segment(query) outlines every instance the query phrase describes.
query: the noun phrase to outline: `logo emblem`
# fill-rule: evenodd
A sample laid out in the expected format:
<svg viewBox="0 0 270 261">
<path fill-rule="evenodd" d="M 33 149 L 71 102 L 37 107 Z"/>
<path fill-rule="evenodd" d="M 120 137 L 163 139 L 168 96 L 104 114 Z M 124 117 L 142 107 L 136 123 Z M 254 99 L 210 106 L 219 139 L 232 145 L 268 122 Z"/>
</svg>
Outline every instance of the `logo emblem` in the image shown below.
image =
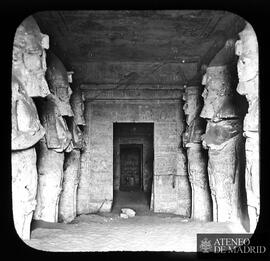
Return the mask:
<svg viewBox="0 0 270 261">
<path fill-rule="evenodd" d="M 201 243 L 199 247 L 202 252 L 205 253 L 209 253 L 212 249 L 212 247 L 211 240 L 207 240 L 209 239 L 205 237 L 202 241 L 201 239 Z"/>
</svg>

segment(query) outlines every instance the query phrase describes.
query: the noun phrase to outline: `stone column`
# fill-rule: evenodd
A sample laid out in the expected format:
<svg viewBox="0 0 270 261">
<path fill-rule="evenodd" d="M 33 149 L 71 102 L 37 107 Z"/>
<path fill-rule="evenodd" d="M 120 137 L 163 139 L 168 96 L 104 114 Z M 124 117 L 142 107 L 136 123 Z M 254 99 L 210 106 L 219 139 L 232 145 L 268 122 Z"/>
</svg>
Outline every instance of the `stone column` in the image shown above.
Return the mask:
<svg viewBox="0 0 270 261">
<path fill-rule="evenodd" d="M 180 100 L 179 103 L 179 112 L 180 120 L 183 126 L 180 130 L 179 136 L 180 136 L 178 149 L 177 154 L 176 163 L 176 174 L 173 178 L 173 183 L 172 181 L 173 187 L 177 188 L 177 206 L 175 214 L 181 215 L 186 217 L 190 217 L 191 215 L 191 199 L 192 197 L 191 192 L 191 188 L 188 176 L 187 164 L 187 160 L 186 153 L 183 148 L 183 135 L 185 127 L 183 104 L 182 100 Z"/>
<path fill-rule="evenodd" d="M 177 175 L 173 176 L 173 183 L 174 185 L 177 189 L 178 202 L 175 214 L 181 215 L 186 217 L 190 217 L 191 215 L 191 188 L 188 176 L 187 165 L 187 160 L 186 155 L 182 147 L 178 147 L 177 160 Z"/>
<path fill-rule="evenodd" d="M 186 116 L 186 129 L 183 138 L 184 147 L 187 148 L 188 170 L 189 180 L 191 185 L 192 191 L 192 213 L 191 217 L 195 220 L 206 221 L 212 221 L 212 205 L 208 181 L 207 166 L 207 158 L 202 148 L 201 136 L 205 130 L 206 124 L 205 120 L 199 117 L 199 115 L 203 106 L 203 101 L 201 95 L 203 87 L 198 84 L 194 84 L 189 86 L 185 89 L 185 93 L 183 97 L 185 101 L 184 107 L 184 111 Z"/>
<path fill-rule="evenodd" d="M 234 56 L 234 41 L 228 40 L 223 48 L 215 57 L 211 62 L 207 69 L 203 79 L 203 84 L 205 84 L 205 89 L 202 95 L 204 99 L 204 106 L 200 116 L 207 119 L 207 126 L 205 134 L 203 136 L 203 145 L 209 149 L 208 153 L 209 157 L 208 166 L 208 171 L 210 187 L 213 204 L 213 220 L 217 222 L 226 222 L 231 221 L 241 223 L 245 218 L 246 211 L 245 206 L 244 173 L 245 154 L 243 150 L 244 142 L 242 135 L 242 124 L 244 112 L 246 111 L 246 104 L 240 95 L 237 94 L 234 84 L 233 72 L 234 66 L 233 62 Z"/>
<path fill-rule="evenodd" d="M 243 31 L 239 33 L 240 39 L 236 43 L 236 53 L 239 57 L 237 66 L 238 70 L 238 75 L 239 81 L 237 89 L 238 93 L 245 96 L 249 105 L 248 112 L 245 117 L 244 122 L 244 135 L 246 138 L 245 151 L 246 149 L 246 168 L 245 175 L 247 195 L 247 201 L 250 224 L 250 232 L 254 232 L 258 221 L 260 210 L 260 205 L 259 182 L 260 177 L 259 168 L 259 122 L 258 117 L 259 111 L 258 98 L 258 86 L 259 82 L 258 75 L 258 44 L 256 35 L 251 25 L 247 23 Z"/>
<path fill-rule="evenodd" d="M 18 27 L 15 34 L 13 49 L 12 72 L 12 130 L 11 139 L 12 151 L 11 155 L 12 177 L 12 199 L 13 219 L 16 231 L 22 239 L 30 239 L 30 226 L 33 214 L 36 204 L 37 182 L 36 153 L 35 144 L 44 136 L 45 131 L 40 123 L 36 107 L 32 97 L 45 97 L 50 93 L 44 76 L 46 71 L 45 50 L 49 48 L 49 40 L 48 36 L 41 33 L 39 28 L 33 17 L 29 16 Z"/>
<path fill-rule="evenodd" d="M 60 197 L 59 212 L 59 221 L 61 222 L 68 223 L 72 221 L 76 216 L 77 187 L 78 187 L 80 170 L 80 150 L 74 148 L 71 152 L 67 153 L 65 160 L 64 167 L 64 173 L 63 186 L 62 184 L 63 189 Z"/>
<path fill-rule="evenodd" d="M 46 100 L 41 104 L 40 108 L 41 122 L 46 130 L 45 139 L 40 142 L 38 157 L 38 181 L 37 206 L 34 215 L 34 219 L 50 222 L 58 222 L 59 202 L 62 189 L 62 184 L 64 172 L 63 168 L 64 164 L 65 152 L 69 152 L 73 150 L 73 145 L 71 141 L 72 137 L 71 133 L 69 131 L 66 121 L 63 116 L 71 117 L 73 114 L 69 101 L 72 91 L 69 85 L 67 72 L 63 64 L 59 58 L 50 52 L 47 57 L 48 68 L 46 72 L 46 78 L 48 82 L 51 93 Z"/>
</svg>

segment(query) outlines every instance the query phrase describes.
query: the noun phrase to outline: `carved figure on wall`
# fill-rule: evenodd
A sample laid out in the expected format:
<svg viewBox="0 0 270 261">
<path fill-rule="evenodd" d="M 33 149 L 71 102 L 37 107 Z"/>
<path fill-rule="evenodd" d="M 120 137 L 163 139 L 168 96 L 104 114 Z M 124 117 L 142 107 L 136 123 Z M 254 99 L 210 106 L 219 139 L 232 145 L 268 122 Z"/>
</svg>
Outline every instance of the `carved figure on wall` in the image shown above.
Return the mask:
<svg viewBox="0 0 270 261">
<path fill-rule="evenodd" d="M 246 170 L 245 175 L 247 195 L 247 201 L 250 224 L 250 231 L 254 231 L 258 221 L 260 210 L 260 201 L 259 184 L 260 180 L 259 165 L 259 106 L 258 102 L 259 98 L 259 94 L 258 90 L 259 82 L 258 73 L 259 75 L 258 56 L 258 44 L 256 35 L 252 27 L 248 22 L 243 31 L 239 33 L 240 39 L 236 42 L 235 51 L 239 57 L 237 65 L 239 82 L 237 88 L 238 93 L 245 96 L 248 102 L 248 112 L 245 116 L 244 123 L 244 135 L 246 138 L 245 151 L 246 149 Z"/>
<path fill-rule="evenodd" d="M 191 184 L 192 194 L 192 213 L 191 217 L 196 220 L 207 221 L 212 221 L 212 209 L 210 193 L 208 181 L 207 168 L 207 159 L 202 149 L 202 145 L 201 136 L 205 131 L 206 123 L 204 119 L 200 118 L 200 113 L 203 106 L 203 103 L 201 95 L 202 91 L 202 86 L 198 85 L 190 86 L 187 87 L 183 96 L 185 103 L 183 108 L 186 116 L 186 123 L 187 123 L 185 132 L 183 135 L 183 141 L 184 145 L 187 149 L 188 169 L 189 180 Z"/>
</svg>

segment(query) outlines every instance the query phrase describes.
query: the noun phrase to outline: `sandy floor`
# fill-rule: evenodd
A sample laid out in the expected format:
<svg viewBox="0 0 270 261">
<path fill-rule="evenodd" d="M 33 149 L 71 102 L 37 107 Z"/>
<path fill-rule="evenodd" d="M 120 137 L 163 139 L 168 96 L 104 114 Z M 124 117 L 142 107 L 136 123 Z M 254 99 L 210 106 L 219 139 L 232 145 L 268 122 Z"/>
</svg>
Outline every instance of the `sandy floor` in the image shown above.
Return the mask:
<svg viewBox="0 0 270 261">
<path fill-rule="evenodd" d="M 34 248 L 47 251 L 185 251 L 192 252 L 196 251 L 196 233 L 246 233 L 243 229 L 229 223 L 216 223 L 212 222 L 206 223 L 195 222 L 177 215 L 161 213 L 151 213 L 146 206 L 145 201 L 133 201 L 132 207 L 138 212 L 135 217 L 127 219 L 123 219 L 119 217 L 120 206 L 125 207 L 126 201 L 119 198 L 118 203 L 114 205 L 112 213 L 82 215 L 77 217 L 71 224 L 54 224 L 53 228 L 46 228 L 46 224 L 33 230 L 31 236 L 31 240 L 25 240 L 25 243 Z"/>
</svg>

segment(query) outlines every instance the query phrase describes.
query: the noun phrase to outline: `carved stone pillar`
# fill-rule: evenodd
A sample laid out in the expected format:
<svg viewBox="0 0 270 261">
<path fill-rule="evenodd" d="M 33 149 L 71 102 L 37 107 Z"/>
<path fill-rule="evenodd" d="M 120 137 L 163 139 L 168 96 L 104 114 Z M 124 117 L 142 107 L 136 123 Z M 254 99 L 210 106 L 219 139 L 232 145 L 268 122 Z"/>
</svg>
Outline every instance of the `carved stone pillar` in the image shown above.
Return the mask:
<svg viewBox="0 0 270 261">
<path fill-rule="evenodd" d="M 192 213 L 191 217 L 196 220 L 205 221 L 212 221 L 212 207 L 209 186 L 208 182 L 207 167 L 207 159 L 203 150 L 202 151 L 201 136 L 205 130 L 206 124 L 204 119 L 200 118 L 199 114 L 200 114 L 203 104 L 202 98 L 201 96 L 202 88 L 199 84 L 194 86 L 190 86 L 185 89 L 185 93 L 183 98 L 185 101 L 184 110 L 186 117 L 186 124 L 187 122 L 186 130 L 183 136 L 184 145 L 187 149 L 188 166 L 188 170 L 189 180 L 191 185 L 192 191 Z"/>
<path fill-rule="evenodd" d="M 37 200 L 37 204 L 34 215 L 34 219 L 39 220 L 50 222 L 58 222 L 58 213 L 59 199 L 62 188 L 63 171 L 64 157 L 64 153 L 59 153 L 52 149 L 48 149 L 45 139 L 44 139 L 39 142 L 38 159 L 37 166 L 38 164 L 38 185 Z"/>
<path fill-rule="evenodd" d="M 23 239 L 30 239 L 30 226 L 33 214 L 36 204 L 37 179 L 36 158 L 36 152 L 34 147 L 32 147 L 23 150 L 13 151 L 11 155 L 12 173 L 12 199 L 13 219 L 16 230 L 19 236 Z"/>
<path fill-rule="evenodd" d="M 207 126 L 205 134 L 203 137 L 203 145 L 209 148 L 208 154 L 209 156 L 208 171 L 210 187 L 213 204 L 213 217 L 214 221 L 221 222 L 233 221 L 242 223 L 245 218 L 246 213 L 245 204 L 245 192 L 243 188 L 244 178 L 243 171 L 243 166 L 245 159 L 243 148 L 244 141 L 242 135 L 242 121 L 244 112 L 246 109 L 246 105 L 243 99 L 236 92 L 234 86 L 233 69 L 234 41 L 228 40 L 222 50 L 217 54 L 208 67 L 202 83 L 206 85 L 202 95 L 204 99 L 204 106 L 200 116 L 207 119 Z"/>
<path fill-rule="evenodd" d="M 41 33 L 39 28 L 34 19 L 30 16 L 23 21 L 18 27 L 15 35 L 13 49 L 12 72 L 12 144 L 11 162 L 12 166 L 12 199 L 13 217 L 15 228 L 19 236 L 23 239 L 30 239 L 30 225 L 36 204 L 37 182 L 36 153 L 34 146 L 44 135 L 45 131 L 40 122 L 35 104 L 31 97 L 45 97 L 50 93 L 45 79 L 46 62 L 45 59 L 45 49 L 49 48 L 49 40 L 48 36 Z"/>
<path fill-rule="evenodd" d="M 59 221 L 62 222 L 67 223 L 72 221 L 76 216 L 76 207 L 77 193 L 77 189 L 79 181 L 80 167 L 80 150 L 76 149 L 73 149 L 69 154 L 68 152 L 65 159 L 64 168 L 64 173 L 63 186 L 62 184 L 63 189 L 61 194 L 59 208 Z"/>
<path fill-rule="evenodd" d="M 247 195 L 247 201 L 250 224 L 250 230 L 252 233 L 255 229 L 258 221 L 260 210 L 260 205 L 259 182 L 260 177 L 259 168 L 259 129 L 258 127 L 259 123 L 258 116 L 259 112 L 258 99 L 258 86 L 259 82 L 258 75 L 258 44 L 256 35 L 251 25 L 247 23 L 243 31 L 239 33 L 240 39 L 236 43 L 236 53 L 239 57 L 237 66 L 238 70 L 238 75 L 239 81 L 237 89 L 238 94 L 245 95 L 249 105 L 248 112 L 245 117 L 244 122 L 244 135 L 246 138 L 246 143 L 245 147 L 246 153 L 246 170 L 245 175 Z"/>
<path fill-rule="evenodd" d="M 176 161 L 177 159 L 177 175 L 173 176 L 174 180 L 173 181 L 174 186 L 177 190 L 178 202 L 175 214 L 181 215 L 186 217 L 190 217 L 191 215 L 191 188 L 188 176 L 187 165 L 187 160 L 186 155 L 184 151 L 180 146 L 178 149 L 177 156 Z"/>
<path fill-rule="evenodd" d="M 37 198 L 37 206 L 34 217 L 35 219 L 39 219 L 50 222 L 57 222 L 58 220 L 60 194 L 62 190 L 62 184 L 64 172 L 63 168 L 65 152 L 69 152 L 73 150 L 72 136 L 68 128 L 66 121 L 62 116 L 74 116 L 69 103 L 69 99 L 72 92 L 69 85 L 67 71 L 62 63 L 54 54 L 50 53 L 48 56 L 48 69 L 46 72 L 46 78 L 52 93 L 48 96 L 47 100 L 42 103 L 40 107 L 41 122 L 46 130 L 45 139 L 40 143 L 38 157 L 38 172 L 39 182 Z"/>
<path fill-rule="evenodd" d="M 81 152 L 85 147 L 85 143 L 82 130 L 80 129 L 80 125 L 85 125 L 85 121 L 83 115 L 83 111 L 84 107 L 82 95 L 79 91 L 75 91 L 71 97 L 71 106 L 74 113 L 74 117 L 71 117 L 68 123 L 69 130 L 70 130 L 72 135 L 72 139 L 73 151 L 66 154 L 64 166 L 64 171 L 63 190 L 60 198 L 59 213 L 59 221 L 67 223 L 72 221 L 76 217 L 77 211 L 77 190 L 80 177 L 80 168 Z M 73 99 L 75 95 L 76 99 Z"/>
<path fill-rule="evenodd" d="M 84 117 L 84 103 L 85 99 L 84 95 L 78 87 L 76 90 L 74 90 L 71 96 L 70 101 L 72 109 L 74 113 L 74 120 L 78 125 L 82 125 L 82 126 L 86 125 Z"/>
<path fill-rule="evenodd" d="M 213 204 L 213 220 L 219 222 L 224 222 L 231 221 L 238 222 L 243 218 L 244 220 L 245 208 L 244 173 L 244 162 L 245 158 L 244 151 L 244 140 L 242 137 L 242 120 L 236 119 L 216 122 L 208 121 L 206 133 L 204 137 L 204 141 L 209 148 L 208 155 L 209 153 L 208 170 L 209 180 Z"/>
</svg>

